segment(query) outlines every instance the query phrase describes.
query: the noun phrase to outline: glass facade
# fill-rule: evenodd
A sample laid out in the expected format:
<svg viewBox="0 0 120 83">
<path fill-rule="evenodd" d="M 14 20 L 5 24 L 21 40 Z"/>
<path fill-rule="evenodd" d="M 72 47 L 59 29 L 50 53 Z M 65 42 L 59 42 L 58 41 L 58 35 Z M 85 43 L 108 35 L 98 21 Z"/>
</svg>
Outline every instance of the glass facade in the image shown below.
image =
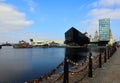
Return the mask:
<svg viewBox="0 0 120 83">
<path fill-rule="evenodd" d="M 110 19 L 108 18 L 104 18 L 106 19 L 100 19 L 99 22 L 99 37 L 100 41 L 109 41 L 110 39 Z"/>
</svg>

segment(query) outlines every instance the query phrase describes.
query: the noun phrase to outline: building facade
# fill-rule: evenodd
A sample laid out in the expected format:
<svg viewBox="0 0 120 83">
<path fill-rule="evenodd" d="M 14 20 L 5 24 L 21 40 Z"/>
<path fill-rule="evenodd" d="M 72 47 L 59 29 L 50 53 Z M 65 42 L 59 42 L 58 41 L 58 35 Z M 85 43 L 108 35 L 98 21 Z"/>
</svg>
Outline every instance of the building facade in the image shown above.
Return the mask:
<svg viewBox="0 0 120 83">
<path fill-rule="evenodd" d="M 104 18 L 106 19 L 100 19 L 99 22 L 99 43 L 100 45 L 104 45 L 108 44 L 108 43 L 110 40 L 110 19 L 108 18 Z"/>
<path fill-rule="evenodd" d="M 58 46 L 61 45 L 63 41 L 61 40 L 46 40 L 42 39 L 32 38 L 31 40 L 30 38 L 31 45 L 34 46 L 56 46 L 54 45 Z"/>
<path fill-rule="evenodd" d="M 65 44 L 75 46 L 75 45 L 79 46 L 77 45 L 82 46 L 85 44 L 88 44 L 90 41 L 88 37 L 87 36 L 86 37 L 87 33 L 84 34 L 82 33 L 78 30 L 73 27 L 72 27 L 67 31 L 65 33 L 65 43 L 64 41 Z"/>
<path fill-rule="evenodd" d="M 111 29 L 110 30 L 110 39 L 109 44 L 112 45 L 113 45 L 114 41 Z"/>
<path fill-rule="evenodd" d="M 98 31 L 96 31 L 94 37 L 91 42 L 98 42 L 99 40 Z"/>
</svg>

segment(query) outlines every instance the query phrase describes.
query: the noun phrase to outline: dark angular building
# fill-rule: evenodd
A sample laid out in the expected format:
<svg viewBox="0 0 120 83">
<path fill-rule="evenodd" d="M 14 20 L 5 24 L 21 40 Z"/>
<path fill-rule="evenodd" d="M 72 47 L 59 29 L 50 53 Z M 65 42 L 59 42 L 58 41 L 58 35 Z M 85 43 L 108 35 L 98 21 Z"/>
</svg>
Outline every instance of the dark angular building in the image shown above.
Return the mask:
<svg viewBox="0 0 120 83">
<path fill-rule="evenodd" d="M 68 45 L 74 45 L 72 46 L 76 45 L 83 46 L 84 44 L 88 44 L 90 41 L 88 37 L 84 34 L 79 31 L 73 27 L 72 27 L 67 31 L 65 33 L 65 42 L 64 43 Z"/>
</svg>

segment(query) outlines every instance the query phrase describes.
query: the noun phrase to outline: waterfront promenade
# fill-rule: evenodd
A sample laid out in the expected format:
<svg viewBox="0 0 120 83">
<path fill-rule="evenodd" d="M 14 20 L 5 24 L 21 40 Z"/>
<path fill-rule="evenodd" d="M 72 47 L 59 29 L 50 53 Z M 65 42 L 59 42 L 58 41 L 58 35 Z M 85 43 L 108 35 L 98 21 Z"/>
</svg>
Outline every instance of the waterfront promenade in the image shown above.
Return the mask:
<svg viewBox="0 0 120 83">
<path fill-rule="evenodd" d="M 117 51 L 113 45 L 113 47 L 109 47 L 109 48 L 103 51 L 101 49 L 101 51 L 98 55 L 94 56 L 90 56 L 91 55 L 93 54 L 91 52 L 89 56 L 88 55 L 87 58 L 81 63 L 75 63 L 75 62 L 68 60 L 70 59 L 64 60 L 67 62 L 62 62 L 60 65 L 60 66 L 56 67 L 57 68 L 51 71 L 53 72 L 50 72 L 47 74 L 42 78 L 40 78 L 26 82 L 27 83 L 119 83 L 120 79 L 119 80 L 120 76 L 120 71 L 119 73 L 120 67 L 119 61 L 120 55 L 119 56 L 120 51 L 120 48 L 117 48 Z M 67 69 L 67 71 L 65 70 L 58 74 L 54 74 L 54 72 L 63 66 L 65 66 L 66 63 L 75 65 L 71 68 L 69 69 L 65 68 Z M 67 72 L 68 71 L 70 72 Z M 66 77 L 67 76 L 69 77 Z M 66 79 L 67 78 L 69 79 Z"/>
<path fill-rule="evenodd" d="M 90 78 L 86 76 L 82 81 L 75 82 L 78 83 L 120 83 L 120 48 L 117 49 L 117 50 L 109 60 L 108 59 L 106 64 L 105 62 L 102 66 L 102 68 L 97 68 L 93 74 L 93 78 Z"/>
</svg>

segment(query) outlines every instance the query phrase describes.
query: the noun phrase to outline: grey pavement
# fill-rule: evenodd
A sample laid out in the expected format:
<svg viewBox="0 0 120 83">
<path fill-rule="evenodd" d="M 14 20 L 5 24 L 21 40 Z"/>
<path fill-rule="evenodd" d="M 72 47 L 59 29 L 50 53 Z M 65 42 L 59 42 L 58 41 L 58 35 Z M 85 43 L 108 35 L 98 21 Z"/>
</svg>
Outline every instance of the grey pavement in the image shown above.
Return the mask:
<svg viewBox="0 0 120 83">
<path fill-rule="evenodd" d="M 81 81 L 77 83 L 120 83 L 120 48 L 117 49 L 117 50 L 113 55 L 107 62 L 108 63 L 104 63 L 102 66 L 102 68 L 98 68 L 94 71 L 93 75 L 94 73 L 93 78 L 89 78 L 87 77 Z"/>
</svg>

